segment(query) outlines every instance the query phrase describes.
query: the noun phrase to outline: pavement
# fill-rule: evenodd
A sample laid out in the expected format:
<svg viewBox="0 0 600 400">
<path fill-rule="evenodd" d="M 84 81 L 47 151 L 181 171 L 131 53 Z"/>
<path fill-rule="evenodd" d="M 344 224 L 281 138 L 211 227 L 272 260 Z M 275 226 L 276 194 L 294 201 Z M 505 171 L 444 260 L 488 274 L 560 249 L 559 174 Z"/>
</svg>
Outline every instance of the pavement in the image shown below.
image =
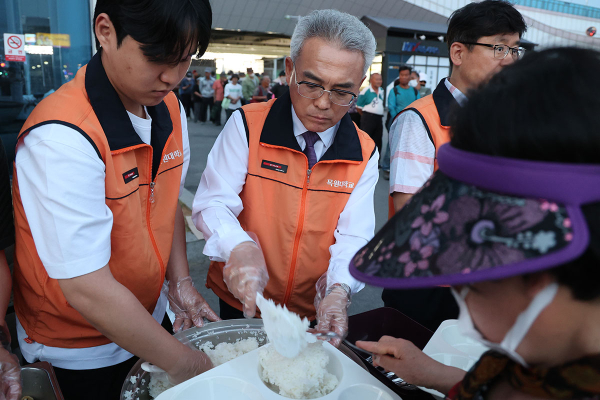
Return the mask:
<svg viewBox="0 0 600 400">
<path fill-rule="evenodd" d="M 190 164 L 185 183 L 185 190 L 180 199 L 184 206 L 184 213 L 190 215 L 193 197 L 200 181 L 202 173 L 206 165 L 206 160 L 211 149 L 222 128 L 209 122 L 204 124 L 197 122 L 189 121 L 188 124 L 191 158 Z M 205 244 L 202 234 L 190 226 L 187 233 L 187 252 L 191 275 L 198 289 L 215 311 L 219 312 L 218 298 L 212 291 L 206 288 L 206 278 L 210 261 L 202 252 Z M 381 288 L 367 286 L 353 297 L 352 303 L 349 309 L 349 315 L 353 315 L 384 306 L 381 297 Z M 375 195 L 376 230 L 380 229 L 387 221 L 388 207 L 388 193 L 389 183 L 380 173 L 380 178 L 376 188 Z M 225 122 L 225 112 L 223 111 L 221 120 Z M 384 147 L 387 135 L 384 131 Z"/>
</svg>

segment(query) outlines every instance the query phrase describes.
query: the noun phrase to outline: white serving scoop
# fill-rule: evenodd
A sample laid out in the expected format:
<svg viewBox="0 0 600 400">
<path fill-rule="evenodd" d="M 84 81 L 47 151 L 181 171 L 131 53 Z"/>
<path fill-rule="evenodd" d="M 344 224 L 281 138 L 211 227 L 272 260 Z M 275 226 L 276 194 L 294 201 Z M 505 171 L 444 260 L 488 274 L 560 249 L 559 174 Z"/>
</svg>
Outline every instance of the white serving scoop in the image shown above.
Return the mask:
<svg viewBox="0 0 600 400">
<path fill-rule="evenodd" d="M 257 293 L 257 305 L 261 312 L 265 331 L 270 341 L 278 353 L 287 358 L 293 358 L 299 355 L 302 350 L 310 343 L 317 342 L 315 336 L 307 332 L 309 326 L 309 322 L 307 318 L 302 319 L 296 314 L 288 310 L 286 306 L 276 305 L 271 299 L 267 300 L 259 293 Z"/>
</svg>

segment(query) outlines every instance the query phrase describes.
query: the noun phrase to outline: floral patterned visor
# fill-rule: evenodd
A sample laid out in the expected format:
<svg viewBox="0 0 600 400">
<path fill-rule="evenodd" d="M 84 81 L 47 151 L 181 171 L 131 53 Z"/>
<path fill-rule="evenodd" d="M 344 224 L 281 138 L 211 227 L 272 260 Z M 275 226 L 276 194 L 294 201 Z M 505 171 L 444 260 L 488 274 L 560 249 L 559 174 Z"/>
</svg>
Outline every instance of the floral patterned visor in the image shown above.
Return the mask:
<svg viewBox="0 0 600 400">
<path fill-rule="evenodd" d="M 581 205 L 600 202 L 600 165 L 583 165 L 527 161 L 482 155 L 463 151 L 446 144 L 438 150 L 439 169 L 417 194 L 399 211 L 351 261 L 350 272 L 355 278 L 371 285 L 395 289 L 429 287 L 439 285 L 455 285 L 488 280 L 495 280 L 542 270 L 562 265 L 579 257 L 589 245 L 589 234 L 586 221 L 581 210 Z"/>
</svg>

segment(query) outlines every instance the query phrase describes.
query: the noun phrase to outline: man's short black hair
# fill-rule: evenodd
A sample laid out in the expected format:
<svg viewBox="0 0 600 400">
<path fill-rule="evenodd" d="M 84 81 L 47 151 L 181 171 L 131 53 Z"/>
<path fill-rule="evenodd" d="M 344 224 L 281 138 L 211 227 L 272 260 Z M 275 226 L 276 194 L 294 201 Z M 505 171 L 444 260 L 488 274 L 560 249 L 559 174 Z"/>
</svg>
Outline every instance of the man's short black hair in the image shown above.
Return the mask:
<svg viewBox="0 0 600 400">
<path fill-rule="evenodd" d="M 237 78 L 239 81 L 239 77 L 240 78 L 238 74 L 234 74 L 231 76 L 231 80 L 234 80 L 232 79 Z"/>
<path fill-rule="evenodd" d="M 115 28 L 118 46 L 128 36 L 141 44 L 141 48 L 144 54 L 150 61 L 167 64 L 177 64 L 188 57 L 190 48 L 199 56 L 204 54 L 208 46 L 211 34 L 212 16 L 211 6 L 208 0 L 97 0 L 94 16 L 94 25 L 98 16 L 104 12 L 108 15 Z M 96 47 L 100 48 L 99 42 L 96 37 Z"/>
<path fill-rule="evenodd" d="M 507 1 L 501 0 L 486 0 L 484 1 L 471 3 L 453 12 L 449 19 L 447 34 L 447 39 L 448 49 L 453 43 L 476 42 L 482 37 L 516 33 L 521 37 L 527 28 L 523 17 L 518 10 L 516 10 L 512 4 Z M 467 45 L 468 49 L 472 49 L 473 45 Z"/>
<path fill-rule="evenodd" d="M 600 97 L 596 94 L 600 88 L 600 52 L 578 48 L 559 48 L 527 53 L 523 59 L 499 72 L 483 87 L 469 93 L 469 100 L 465 106 L 458 109 L 452 129 L 451 145 L 462 150 L 494 156 L 536 161 L 543 161 L 576 164 L 599 164 L 600 136 L 598 132 L 600 125 Z M 582 206 L 589 230 L 590 238 L 588 247 L 581 257 L 562 266 L 549 270 L 561 284 L 568 286 L 577 300 L 588 301 L 600 297 L 600 202 Z"/>
<path fill-rule="evenodd" d="M 412 68 L 411 67 L 406 65 L 403 65 L 399 67 L 399 73 L 401 73 L 403 71 L 408 70 L 410 74 L 412 72 Z"/>
</svg>

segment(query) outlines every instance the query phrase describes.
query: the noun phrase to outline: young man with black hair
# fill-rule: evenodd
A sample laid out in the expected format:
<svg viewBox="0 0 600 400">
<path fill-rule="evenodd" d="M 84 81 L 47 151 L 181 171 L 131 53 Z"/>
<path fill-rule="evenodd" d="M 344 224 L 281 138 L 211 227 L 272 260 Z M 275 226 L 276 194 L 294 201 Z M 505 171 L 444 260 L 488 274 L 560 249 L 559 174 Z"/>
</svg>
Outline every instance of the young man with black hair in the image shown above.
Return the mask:
<svg viewBox="0 0 600 400">
<path fill-rule="evenodd" d="M 523 56 L 524 50 L 519 46 L 522 34 L 526 31 L 526 25 L 522 16 L 509 2 L 501 0 L 487 0 L 477 3 L 471 3 L 453 13 L 449 21 L 447 39 L 452 70 L 451 76 L 442 80 L 432 94 L 411 104 L 397 116 L 390 129 L 391 162 L 390 179 L 390 192 L 393 202 L 390 206 L 390 213 L 397 212 L 429 178 L 436 168 L 436 152 L 439 147 L 450 140 L 450 112 L 467 101 L 466 93 L 490 79 L 493 75 Z M 384 289 L 383 296 L 384 304 L 398 309 L 434 331 L 443 320 L 458 316 L 458 310 L 448 288 L 396 292 Z"/>
<path fill-rule="evenodd" d="M 94 29 L 98 52 L 75 78 L 39 104 L 25 123 L 17 143 L 13 185 L 16 233 L 14 286 L 19 344 L 26 361 L 49 361 L 54 365 L 60 387 L 66 399 L 117 399 L 126 374 L 139 356 L 165 370 L 173 382 L 181 382 L 213 366 L 208 358 L 177 341 L 161 324 L 171 325 L 165 317 L 167 294 L 163 287 L 165 276 L 168 280 L 168 299 L 176 316 L 174 330 L 202 324 L 202 318 L 218 319 L 191 283 L 186 254 L 184 220 L 178 197 L 190 161 L 186 115 L 172 91 L 189 69 L 192 55 L 205 53 L 209 41 L 212 16 L 209 0 L 98 0 L 94 17 Z"/>
</svg>

